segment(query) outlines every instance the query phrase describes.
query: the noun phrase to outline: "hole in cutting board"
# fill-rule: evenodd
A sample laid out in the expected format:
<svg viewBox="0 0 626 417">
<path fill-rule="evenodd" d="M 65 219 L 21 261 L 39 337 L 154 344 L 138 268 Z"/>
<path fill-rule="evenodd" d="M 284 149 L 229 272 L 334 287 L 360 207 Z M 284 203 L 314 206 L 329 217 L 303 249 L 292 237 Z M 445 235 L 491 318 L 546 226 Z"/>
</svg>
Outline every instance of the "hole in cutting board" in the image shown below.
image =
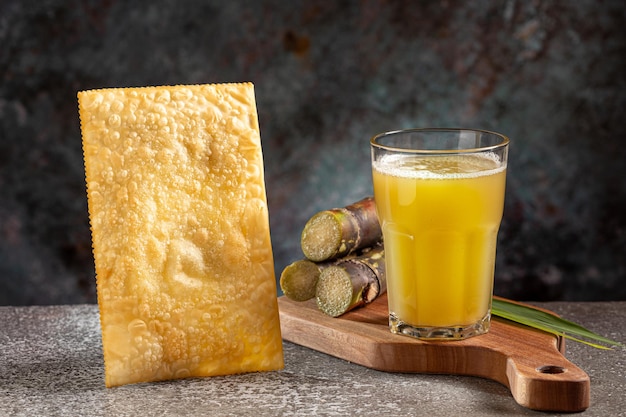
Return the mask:
<svg viewBox="0 0 626 417">
<path fill-rule="evenodd" d="M 566 369 L 560 366 L 551 365 L 548 365 L 537 368 L 538 372 L 546 374 L 558 374 L 563 373 L 567 370 Z"/>
</svg>

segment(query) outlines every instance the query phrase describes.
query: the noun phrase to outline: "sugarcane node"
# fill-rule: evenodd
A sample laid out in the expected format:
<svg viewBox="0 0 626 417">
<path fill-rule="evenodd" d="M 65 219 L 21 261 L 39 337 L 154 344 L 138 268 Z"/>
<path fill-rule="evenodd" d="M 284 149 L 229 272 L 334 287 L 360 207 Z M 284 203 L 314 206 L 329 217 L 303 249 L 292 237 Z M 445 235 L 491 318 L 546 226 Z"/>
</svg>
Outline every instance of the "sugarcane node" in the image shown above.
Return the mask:
<svg viewBox="0 0 626 417">
<path fill-rule="evenodd" d="M 364 252 L 356 259 L 371 269 L 372 273 L 376 280 L 376 286 L 371 287 L 378 289 L 377 293 L 368 290 L 368 295 L 365 299 L 367 304 L 369 303 L 379 296 L 385 293 L 387 288 L 384 247 L 381 241 L 381 243 L 365 252 Z"/>
<path fill-rule="evenodd" d="M 357 249 L 375 246 L 378 242 L 382 241 L 382 231 L 377 214 L 375 202 L 373 197 L 367 197 L 345 208 L 351 215 L 353 217 L 358 234 L 358 240 Z"/>
<path fill-rule="evenodd" d="M 364 252 L 353 261 L 358 262 L 367 267 L 371 270 L 371 276 L 369 284 L 363 291 L 362 296 L 364 303 L 368 304 L 375 300 L 378 297 L 386 292 L 387 288 L 385 270 L 384 247 L 382 243 Z"/>
</svg>

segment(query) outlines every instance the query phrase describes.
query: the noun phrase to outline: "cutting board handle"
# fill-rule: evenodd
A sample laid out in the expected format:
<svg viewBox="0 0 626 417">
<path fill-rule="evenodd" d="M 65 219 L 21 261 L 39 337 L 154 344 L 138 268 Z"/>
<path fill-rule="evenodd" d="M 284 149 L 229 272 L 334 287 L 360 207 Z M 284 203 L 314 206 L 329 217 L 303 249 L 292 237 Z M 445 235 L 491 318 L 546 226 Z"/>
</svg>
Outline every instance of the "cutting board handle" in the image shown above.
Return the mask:
<svg viewBox="0 0 626 417">
<path fill-rule="evenodd" d="M 585 410 L 589 405 L 590 380 L 587 374 L 562 356 L 555 348 L 552 354 L 549 350 L 538 350 L 534 352 L 530 351 L 523 355 L 517 353 L 509 352 L 506 366 L 506 374 L 510 390 L 514 398 L 519 404 L 535 410 L 569 412 Z M 566 397 L 569 401 L 563 401 Z"/>
</svg>

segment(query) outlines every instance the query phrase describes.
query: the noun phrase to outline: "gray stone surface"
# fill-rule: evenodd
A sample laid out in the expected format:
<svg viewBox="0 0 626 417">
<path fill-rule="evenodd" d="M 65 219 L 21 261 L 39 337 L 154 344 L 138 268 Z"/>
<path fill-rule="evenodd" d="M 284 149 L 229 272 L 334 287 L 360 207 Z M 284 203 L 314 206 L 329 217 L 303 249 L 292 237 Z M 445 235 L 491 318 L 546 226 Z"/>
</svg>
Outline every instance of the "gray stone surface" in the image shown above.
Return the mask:
<svg viewBox="0 0 626 417">
<path fill-rule="evenodd" d="M 626 215 L 624 120 L 626 112 L 626 7 L 623 0 L 382 1 L 184 0 L 90 1 L 68 0 L 1 0 L 0 11 L 0 305 L 95 303 L 95 283 L 88 225 L 76 92 L 90 88 L 242 81 L 255 82 L 264 152 L 276 272 L 301 256 L 298 243 L 302 225 L 315 211 L 351 203 L 371 192 L 368 138 L 382 131 L 407 127 L 460 126 L 497 130 L 512 137 L 506 206 L 500 236 L 495 293 L 515 299 L 570 300 L 626 300 Z"/>
<path fill-rule="evenodd" d="M 281 371 L 131 385 L 108 389 L 104 387 L 104 379 L 97 305 L 62 306 L 0 307 L 0 416 L 211 416 L 403 416 L 458 416 L 557 415 L 528 410 L 518 405 L 504 386 L 481 378 L 438 375 L 397 374 L 374 371 L 285 341 L 285 369 Z M 591 405 L 581 416 L 626 416 L 626 347 L 620 347 L 610 351 L 599 350 L 569 341 L 566 350 L 567 358 L 589 374 L 591 381 Z M 564 303 L 538 303 L 605 336 L 626 342 L 626 302 Z"/>
</svg>

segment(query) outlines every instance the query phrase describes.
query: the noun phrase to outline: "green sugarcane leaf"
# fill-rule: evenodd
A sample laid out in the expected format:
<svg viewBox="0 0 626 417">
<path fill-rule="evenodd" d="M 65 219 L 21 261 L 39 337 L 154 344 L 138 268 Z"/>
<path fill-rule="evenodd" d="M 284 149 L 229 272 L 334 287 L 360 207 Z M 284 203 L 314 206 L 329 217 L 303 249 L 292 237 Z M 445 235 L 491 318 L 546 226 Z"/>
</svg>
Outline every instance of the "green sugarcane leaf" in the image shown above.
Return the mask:
<svg viewBox="0 0 626 417">
<path fill-rule="evenodd" d="M 623 346 L 622 344 L 597 334 L 589 330 L 578 324 L 538 309 L 528 306 L 522 305 L 502 299 L 494 298 L 492 305 L 492 314 L 515 322 L 560 336 L 598 348 L 603 349 L 611 349 L 608 347 L 587 341 L 580 338 L 586 338 L 609 345 Z"/>
</svg>

